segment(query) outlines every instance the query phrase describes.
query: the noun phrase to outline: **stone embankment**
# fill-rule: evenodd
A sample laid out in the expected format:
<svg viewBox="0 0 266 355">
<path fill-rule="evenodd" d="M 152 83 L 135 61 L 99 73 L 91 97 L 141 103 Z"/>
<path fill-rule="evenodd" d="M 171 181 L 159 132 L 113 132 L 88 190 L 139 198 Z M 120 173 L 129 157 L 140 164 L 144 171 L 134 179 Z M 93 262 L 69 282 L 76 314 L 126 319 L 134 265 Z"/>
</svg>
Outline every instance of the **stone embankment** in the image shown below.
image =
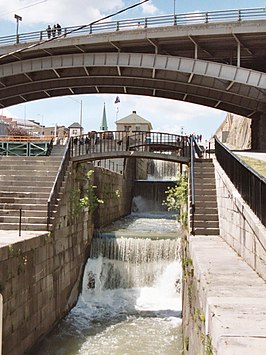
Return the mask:
<svg viewBox="0 0 266 355">
<path fill-rule="evenodd" d="M 266 307 L 265 303 L 266 293 L 266 267 L 265 263 L 266 257 L 266 229 L 243 200 L 240 195 L 217 162 L 214 160 L 220 235 L 215 236 L 207 235 L 188 236 L 183 247 L 183 334 L 184 354 L 250 355 L 259 355 L 264 354 L 266 347 Z"/>
<path fill-rule="evenodd" d="M 85 209 L 76 216 L 73 212 L 73 191 L 79 191 L 82 186 L 83 177 L 79 175 L 79 169 L 76 164 L 69 167 L 59 199 L 57 212 L 54 217 L 53 228 L 51 232 L 35 232 L 23 231 L 19 238 L 17 227 L 15 231 L 0 229 L 0 291 L 3 296 L 3 354 L 8 355 L 29 353 L 30 349 L 75 305 L 79 292 L 79 287 L 82 276 L 83 268 L 87 258 L 94 227 L 94 221 L 88 208 Z M 95 169 L 94 177 L 97 182 L 97 194 L 106 200 L 98 213 L 98 224 L 109 223 L 114 219 L 129 213 L 131 201 L 130 194 L 132 181 L 127 179 L 123 175 Z M 81 170 L 85 172 L 91 169 L 91 165 L 83 163 Z M 15 177 L 21 172 L 11 169 L 14 182 L 20 179 Z M 38 186 L 41 190 L 42 181 Z M 129 172 L 128 176 L 133 176 Z"/>
</svg>

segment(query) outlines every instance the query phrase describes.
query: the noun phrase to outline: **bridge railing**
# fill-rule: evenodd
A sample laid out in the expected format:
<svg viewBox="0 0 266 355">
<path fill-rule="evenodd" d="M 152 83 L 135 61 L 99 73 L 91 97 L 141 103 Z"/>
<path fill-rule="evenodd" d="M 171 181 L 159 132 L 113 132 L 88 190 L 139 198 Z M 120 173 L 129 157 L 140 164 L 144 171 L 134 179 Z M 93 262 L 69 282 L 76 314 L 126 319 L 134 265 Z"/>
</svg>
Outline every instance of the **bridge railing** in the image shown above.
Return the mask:
<svg viewBox="0 0 266 355">
<path fill-rule="evenodd" d="M 244 200 L 265 226 L 266 226 L 266 179 L 250 167 L 233 153 L 225 146 L 215 137 L 215 152 L 217 160 L 225 172 L 241 195 Z"/>
<path fill-rule="evenodd" d="M 137 29 L 140 28 L 147 28 L 172 25 L 188 25 L 208 23 L 239 21 L 251 20 L 266 19 L 266 7 L 260 7 L 254 8 L 212 11 L 175 14 L 160 16 L 134 18 L 115 21 L 108 21 L 85 25 L 66 27 L 62 28 L 60 36 L 55 36 L 54 40 L 59 37 L 94 34 L 101 32 L 105 32 Z M 47 35 L 47 31 L 44 29 L 39 31 L 17 34 L 1 37 L 0 38 L 0 45 L 8 45 L 16 43 L 24 43 L 40 41 L 44 41 L 48 39 Z"/>
<path fill-rule="evenodd" d="M 47 212 L 47 230 L 49 230 L 51 222 L 51 220 L 55 205 L 57 204 L 57 201 L 60 189 L 62 185 L 63 180 L 65 176 L 66 170 L 67 170 L 70 159 L 70 153 L 71 141 L 69 138 L 68 144 L 67 142 L 63 157 L 54 182 L 50 195 L 48 199 Z"/>
<path fill-rule="evenodd" d="M 158 132 L 142 131 L 108 131 L 100 132 L 92 131 L 87 134 L 71 138 L 71 155 L 74 157 L 84 155 L 108 153 L 112 152 L 137 151 L 147 151 L 157 153 L 172 154 L 173 152 L 179 156 L 189 156 L 189 138 L 186 136 Z"/>
</svg>

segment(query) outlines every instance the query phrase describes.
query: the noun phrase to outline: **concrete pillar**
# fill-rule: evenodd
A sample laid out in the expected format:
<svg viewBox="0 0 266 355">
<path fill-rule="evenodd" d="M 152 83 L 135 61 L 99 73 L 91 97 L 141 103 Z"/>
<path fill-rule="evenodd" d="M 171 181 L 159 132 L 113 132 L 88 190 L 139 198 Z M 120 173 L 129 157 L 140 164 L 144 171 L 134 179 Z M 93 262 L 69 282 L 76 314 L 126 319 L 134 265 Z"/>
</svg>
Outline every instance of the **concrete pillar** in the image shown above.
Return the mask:
<svg viewBox="0 0 266 355">
<path fill-rule="evenodd" d="M 266 113 L 262 113 L 259 117 L 252 119 L 251 128 L 251 148 L 255 150 L 258 150 L 266 152 L 266 138 L 265 140 L 266 134 Z"/>
</svg>

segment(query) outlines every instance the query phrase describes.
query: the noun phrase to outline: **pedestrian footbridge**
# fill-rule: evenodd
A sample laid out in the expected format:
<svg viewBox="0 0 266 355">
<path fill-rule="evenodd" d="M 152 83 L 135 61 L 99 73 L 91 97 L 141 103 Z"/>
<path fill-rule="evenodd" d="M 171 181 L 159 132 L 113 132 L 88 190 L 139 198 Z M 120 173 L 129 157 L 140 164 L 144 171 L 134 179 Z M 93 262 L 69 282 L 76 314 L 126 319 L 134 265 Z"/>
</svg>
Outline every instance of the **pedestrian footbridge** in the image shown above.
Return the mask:
<svg viewBox="0 0 266 355">
<path fill-rule="evenodd" d="M 189 163 L 190 159 L 190 138 L 187 136 L 158 132 L 140 131 L 129 132 L 123 131 L 110 131 L 100 132 L 92 131 L 85 135 L 74 137 L 72 137 L 71 146 L 71 154 L 73 162 L 91 161 L 95 160 L 125 158 L 139 158 L 165 160 L 182 163 Z"/>
</svg>

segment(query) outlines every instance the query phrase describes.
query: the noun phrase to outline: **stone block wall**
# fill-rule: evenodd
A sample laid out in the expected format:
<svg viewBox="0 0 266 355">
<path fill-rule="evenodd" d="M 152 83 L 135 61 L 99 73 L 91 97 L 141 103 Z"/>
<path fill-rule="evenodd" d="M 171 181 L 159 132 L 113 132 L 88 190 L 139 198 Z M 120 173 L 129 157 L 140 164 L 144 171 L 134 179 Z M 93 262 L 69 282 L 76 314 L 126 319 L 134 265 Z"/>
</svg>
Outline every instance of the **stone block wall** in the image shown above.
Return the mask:
<svg viewBox="0 0 266 355">
<path fill-rule="evenodd" d="M 98 198 L 102 199 L 104 203 L 99 205 L 94 214 L 94 224 L 96 228 L 107 225 L 123 216 L 130 214 L 133 191 L 133 186 L 135 175 L 135 163 L 133 159 L 128 159 L 126 167 L 125 174 L 123 175 L 101 168 L 94 168 L 94 185 L 97 187 L 96 192 Z"/>
<path fill-rule="evenodd" d="M 225 241 L 266 281 L 266 229 L 257 217 L 245 202 L 218 163 L 215 163 L 218 207 L 219 213 L 220 234 Z"/>
<path fill-rule="evenodd" d="M 93 234 L 93 225 L 90 216 L 86 210 L 78 217 L 73 217 L 71 213 L 71 201 L 69 196 L 75 182 L 72 177 L 76 174 L 69 174 L 61 200 L 59 209 L 55 219 L 55 229 L 50 233 L 45 232 L 27 239 L 23 239 L 23 233 L 20 241 L 0 248 L 0 286 L 3 297 L 3 354 L 8 355 L 27 353 L 43 336 L 49 332 L 52 328 L 76 303 L 79 291 L 79 286 L 88 248 Z"/>
<path fill-rule="evenodd" d="M 84 163 L 71 166 L 61 194 L 59 207 L 54 219 L 54 228 L 52 232 L 36 233 L 34 237 L 26 238 L 22 238 L 15 243 L 0 247 L 0 292 L 3 296 L 3 355 L 18 355 L 26 353 L 34 353 L 34 347 L 75 304 L 79 294 L 79 288 L 93 233 L 94 225 L 90 212 L 87 207 L 75 215 L 75 206 L 79 200 L 79 195 L 74 196 L 73 192 L 81 193 L 84 186 L 84 176 L 81 172 L 86 172 L 93 168 L 90 164 Z M 119 174 L 100 168 L 95 168 L 95 183 L 99 197 L 105 199 L 105 204 L 98 209 L 97 216 L 99 225 L 109 224 L 123 215 L 130 213 L 132 184 L 134 173 L 134 162 L 128 162 L 128 178 Z M 120 197 L 116 196 L 116 190 L 119 190 Z"/>
</svg>

